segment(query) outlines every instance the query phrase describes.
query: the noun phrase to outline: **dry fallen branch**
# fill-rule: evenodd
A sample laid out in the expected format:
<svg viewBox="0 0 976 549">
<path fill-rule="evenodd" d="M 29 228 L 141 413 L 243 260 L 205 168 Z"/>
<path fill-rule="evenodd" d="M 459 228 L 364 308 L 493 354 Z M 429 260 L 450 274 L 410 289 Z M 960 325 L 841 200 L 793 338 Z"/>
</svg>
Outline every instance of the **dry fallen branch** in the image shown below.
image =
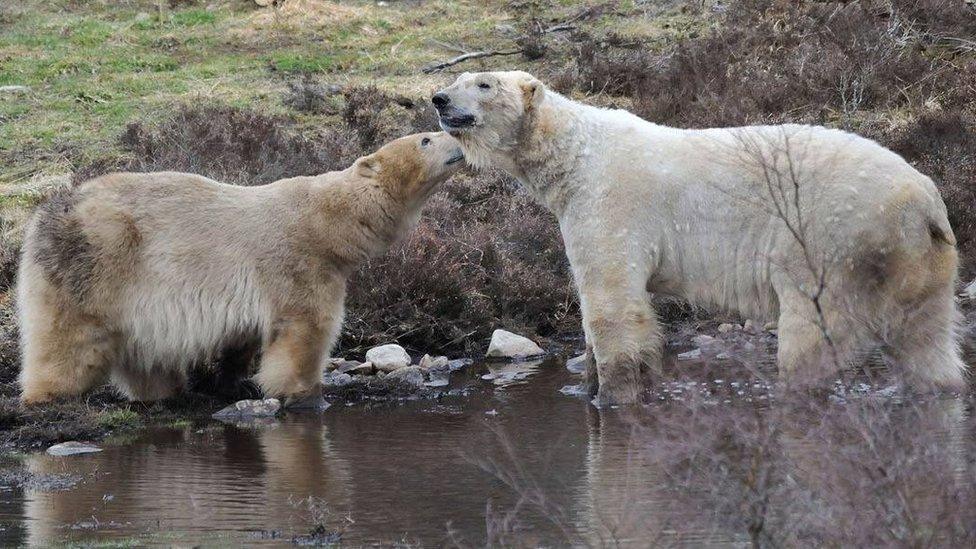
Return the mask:
<svg viewBox="0 0 976 549">
<path fill-rule="evenodd" d="M 500 51 L 496 50 L 465 53 L 449 60 L 426 67 L 422 71 L 426 74 L 436 73 L 448 67 L 473 59 L 497 56 L 503 56 L 516 55 L 522 53 L 522 49 Z"/>
<path fill-rule="evenodd" d="M 509 50 L 469 51 L 462 47 L 432 39 L 431 42 L 450 50 L 462 52 L 462 54 L 449 60 L 429 66 L 423 69 L 424 74 L 435 73 L 452 66 L 474 59 L 498 56 L 506 56 L 524 53 L 525 49 L 521 48 Z M 588 18 L 598 13 L 606 5 L 600 5 L 582 10 L 575 15 L 566 20 L 546 28 L 538 28 L 538 35 L 544 35 L 559 32 L 571 31 L 576 29 L 575 22 Z"/>
</svg>

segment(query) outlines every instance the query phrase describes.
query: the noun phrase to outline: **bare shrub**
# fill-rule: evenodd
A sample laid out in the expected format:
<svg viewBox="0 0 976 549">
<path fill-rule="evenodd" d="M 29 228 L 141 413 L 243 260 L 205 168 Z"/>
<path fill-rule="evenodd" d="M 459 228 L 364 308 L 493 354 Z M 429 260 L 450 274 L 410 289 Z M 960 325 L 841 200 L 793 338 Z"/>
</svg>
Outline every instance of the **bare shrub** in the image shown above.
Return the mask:
<svg viewBox="0 0 976 549">
<path fill-rule="evenodd" d="M 431 200 L 416 231 L 386 255 L 367 264 L 350 280 L 354 290 L 349 297 L 349 311 L 341 345 L 346 348 L 359 348 L 392 339 L 419 350 L 455 351 L 476 344 L 500 323 L 515 328 L 526 328 L 547 336 L 561 329 L 574 329 L 578 320 L 578 306 L 554 219 L 497 172 L 474 179 L 458 176 Z"/>
<path fill-rule="evenodd" d="M 334 96 L 338 90 L 333 87 L 326 86 L 311 76 L 306 75 L 300 79 L 287 82 L 287 88 L 282 97 L 282 102 L 287 106 L 299 112 L 318 114 L 334 114 L 336 110 L 330 98 Z"/>
<path fill-rule="evenodd" d="M 746 542 L 755 547 L 903 547 L 964 547 L 976 543 L 976 484 L 972 480 L 972 423 L 967 421 L 965 400 L 910 396 L 903 400 L 884 390 L 837 387 L 830 399 L 795 397 L 758 401 L 733 388 L 731 400 L 723 394 L 730 387 L 696 382 L 666 401 L 637 410 L 593 410 L 583 466 L 574 500 L 582 512 L 569 520 L 557 499 L 522 464 L 537 463 L 539 458 L 513 446 L 503 431 L 494 430 L 500 452 L 484 448 L 474 461 L 519 497 L 511 508 L 491 509 L 488 534 L 503 543 L 518 542 L 518 515 L 532 511 L 552 523 L 568 545 L 585 546 L 671 545 Z M 735 378 L 744 372 L 723 372 Z"/>
<path fill-rule="evenodd" d="M 8 245 L 0 246 L 0 293 L 5 292 L 11 288 L 16 276 L 16 272 L 19 261 L 18 249 L 12 247 L 6 242 L 3 243 Z"/>
<path fill-rule="evenodd" d="M 312 175 L 340 168 L 357 155 L 339 132 L 327 131 L 315 136 L 306 136 L 296 133 L 287 119 L 263 115 L 253 111 L 215 104 L 184 106 L 154 126 L 136 122 L 130 123 L 121 138 L 122 144 L 132 156 L 131 161 L 120 167 L 128 171 L 180 170 L 203 175 L 234 184 L 257 185 L 296 175 Z"/>
</svg>

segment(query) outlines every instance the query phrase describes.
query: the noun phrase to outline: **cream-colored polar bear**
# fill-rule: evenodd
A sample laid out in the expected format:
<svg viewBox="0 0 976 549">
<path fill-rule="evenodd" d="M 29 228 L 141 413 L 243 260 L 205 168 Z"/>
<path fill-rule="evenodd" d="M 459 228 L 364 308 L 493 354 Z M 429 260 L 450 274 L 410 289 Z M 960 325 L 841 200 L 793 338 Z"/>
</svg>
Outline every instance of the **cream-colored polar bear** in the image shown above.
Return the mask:
<svg viewBox="0 0 976 549">
<path fill-rule="evenodd" d="M 184 385 L 188 366 L 230 347 L 254 340 L 261 341 L 262 356 L 256 380 L 267 395 L 300 398 L 317 388 L 323 365 L 341 327 L 346 279 L 362 261 L 383 252 L 417 221 L 421 207 L 433 190 L 463 164 L 456 141 L 441 132 L 403 137 L 362 158 L 345 170 L 312 177 L 296 177 L 257 187 L 235 187 L 195 175 L 171 172 L 111 174 L 94 179 L 42 205 L 27 227 L 17 286 L 23 362 L 20 378 L 24 403 L 42 402 L 58 396 L 81 393 L 107 375 L 130 399 L 153 400 L 168 396 Z"/>
<path fill-rule="evenodd" d="M 944 203 L 932 182 L 895 154 L 869 140 L 837 130 L 796 125 L 687 130 L 658 126 L 624 111 L 596 108 L 565 99 L 525 72 L 466 73 L 432 97 L 443 129 L 458 139 L 469 163 L 479 167 L 496 166 L 508 172 L 557 216 L 581 300 L 585 335 L 594 360 L 587 377 L 600 402 L 632 402 L 638 397 L 640 365 L 659 367 L 662 335 L 647 292 L 678 295 L 697 305 L 723 307 L 753 318 L 778 317 L 779 337 L 778 359 L 781 376 L 794 381 L 827 377 L 871 343 L 881 343 L 908 378 L 918 385 L 957 389 L 964 386 L 965 366 L 958 351 L 953 290 L 957 275 L 957 254 Z"/>
</svg>

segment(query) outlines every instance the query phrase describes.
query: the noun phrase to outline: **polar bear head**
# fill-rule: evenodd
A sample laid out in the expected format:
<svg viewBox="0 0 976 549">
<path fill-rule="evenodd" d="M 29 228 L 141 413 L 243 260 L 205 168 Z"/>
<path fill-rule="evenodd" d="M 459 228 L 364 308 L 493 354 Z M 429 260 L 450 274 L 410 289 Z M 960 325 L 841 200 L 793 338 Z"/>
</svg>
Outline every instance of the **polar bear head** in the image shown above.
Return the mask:
<svg viewBox="0 0 976 549">
<path fill-rule="evenodd" d="M 443 132 L 433 132 L 410 135 L 391 141 L 372 154 L 359 158 L 352 166 L 355 174 L 373 184 L 382 186 L 389 195 L 407 205 L 414 205 L 423 201 L 431 194 L 438 184 L 444 181 L 464 165 L 464 157 L 456 141 Z"/>
<path fill-rule="evenodd" d="M 462 73 L 454 83 L 434 94 L 431 100 L 438 112 L 441 128 L 460 141 L 469 163 L 479 167 L 485 167 L 491 163 L 492 157 L 510 150 L 517 146 L 519 133 L 527 114 L 540 104 L 546 94 L 544 85 L 532 75 L 522 71 L 501 71 L 497 72 Z"/>
</svg>

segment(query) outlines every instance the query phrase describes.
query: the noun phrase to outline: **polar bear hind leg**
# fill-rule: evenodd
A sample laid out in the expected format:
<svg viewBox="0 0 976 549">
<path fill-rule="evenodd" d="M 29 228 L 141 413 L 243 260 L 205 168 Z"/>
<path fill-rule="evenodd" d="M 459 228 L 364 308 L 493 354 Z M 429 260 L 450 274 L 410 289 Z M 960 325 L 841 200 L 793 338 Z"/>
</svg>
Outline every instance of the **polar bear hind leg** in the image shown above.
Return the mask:
<svg viewBox="0 0 976 549">
<path fill-rule="evenodd" d="M 96 319 L 77 311 L 69 301 L 61 298 L 55 288 L 39 274 L 29 277 L 21 277 L 18 298 L 21 318 L 23 363 L 19 378 L 21 389 L 21 399 L 25 404 L 40 403 L 59 397 L 81 394 L 105 378 L 116 353 L 116 339 Z"/>
</svg>

